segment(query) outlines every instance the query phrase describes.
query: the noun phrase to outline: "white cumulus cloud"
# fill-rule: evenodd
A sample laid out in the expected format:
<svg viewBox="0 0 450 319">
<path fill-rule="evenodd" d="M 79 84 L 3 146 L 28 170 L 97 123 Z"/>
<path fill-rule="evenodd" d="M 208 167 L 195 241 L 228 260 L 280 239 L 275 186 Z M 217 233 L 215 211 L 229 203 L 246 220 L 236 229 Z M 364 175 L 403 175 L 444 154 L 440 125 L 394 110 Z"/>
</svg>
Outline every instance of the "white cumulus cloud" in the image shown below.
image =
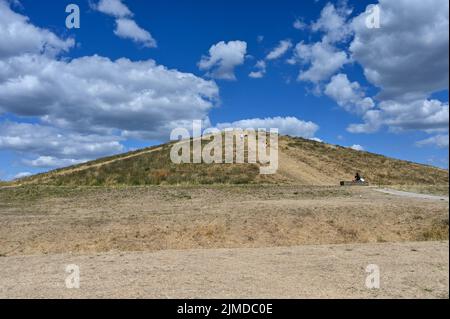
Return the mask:
<svg viewBox="0 0 450 319">
<path fill-rule="evenodd" d="M 105 14 L 118 18 L 129 17 L 133 15 L 132 13 L 126 5 L 120 0 L 100 0 L 97 4 L 93 3 L 91 3 L 91 7 Z"/>
<path fill-rule="evenodd" d="M 156 41 L 149 32 L 139 27 L 134 20 L 126 18 L 121 18 L 116 20 L 116 28 L 113 32 L 119 37 L 124 38 L 128 38 L 132 40 L 137 43 L 140 43 L 147 47 L 157 47 Z"/>
<path fill-rule="evenodd" d="M 308 81 L 317 84 L 328 79 L 350 61 L 346 53 L 325 42 L 319 42 L 312 44 L 306 44 L 303 42 L 296 44 L 294 57 L 293 59 L 302 65 L 306 65 L 307 69 L 302 69 L 299 74 L 298 80 L 303 81 Z"/>
<path fill-rule="evenodd" d="M 449 146 L 449 136 L 450 135 L 447 134 L 443 135 L 436 135 L 426 139 L 416 142 L 416 145 L 420 147 L 425 146 L 435 146 L 439 148 L 448 148 Z"/>
<path fill-rule="evenodd" d="M 114 136 L 104 136 L 92 134 L 80 134 L 73 132 L 57 129 L 53 127 L 37 124 L 9 122 L 0 122 L 0 149 L 5 149 L 15 151 L 24 154 L 28 157 L 33 156 L 38 158 L 30 160 L 24 158 L 24 163 L 31 166 L 62 166 L 60 165 L 48 165 L 54 163 L 67 163 L 71 164 L 97 157 L 123 152 L 124 148 L 120 142 L 120 137 Z"/>
<path fill-rule="evenodd" d="M 292 42 L 289 40 L 281 40 L 277 46 L 267 54 L 265 58 L 257 61 L 255 65 L 255 70 L 249 73 L 249 77 L 257 79 L 257 78 L 261 78 L 265 76 L 267 68 L 267 62 L 278 59 L 284 55 L 285 55 L 288 50 L 292 47 Z"/>
<path fill-rule="evenodd" d="M 338 7 L 328 2 L 322 10 L 319 19 L 311 24 L 311 30 L 322 34 L 320 41 L 309 43 L 302 41 L 295 46 L 294 55 L 286 61 L 290 64 L 299 64 L 301 67 L 297 80 L 314 83 L 315 91 L 321 93 L 321 83 L 326 81 L 346 64 L 351 61 L 346 51 L 337 47 L 337 43 L 345 42 L 351 36 L 351 30 L 347 21 L 352 11 L 346 7 L 346 2 L 342 2 Z"/>
<path fill-rule="evenodd" d="M 97 3 L 90 3 L 93 9 L 116 18 L 116 27 L 114 32 L 119 38 L 129 39 L 146 47 L 153 48 L 157 47 L 157 43 L 150 32 L 140 27 L 132 18 L 133 14 L 127 6 L 120 0 L 101 0 Z"/>
<path fill-rule="evenodd" d="M 18 179 L 30 176 L 33 174 L 30 172 L 20 172 L 14 176 L 13 179 Z"/>
<path fill-rule="evenodd" d="M 256 70 L 251 72 L 249 75 L 249 77 L 254 78 L 263 78 L 266 72 L 266 62 L 263 60 L 259 60 L 256 64 L 255 66 Z"/>
<path fill-rule="evenodd" d="M 208 72 L 207 75 L 213 78 L 229 80 L 235 80 L 236 78 L 234 73 L 235 67 L 243 64 L 247 50 L 247 42 L 237 40 L 227 42 L 221 41 L 218 43 L 211 46 L 209 50 L 209 55 L 202 57 L 198 64 L 199 69 Z"/>
<path fill-rule="evenodd" d="M 50 59 L 44 56 L 24 55 L 0 61 L 0 111 L 13 113 L 22 116 L 39 116 L 42 121 L 65 128 L 86 132 L 96 132 L 115 129 L 121 131 L 144 131 L 155 138 L 168 137 L 167 122 L 205 118 L 218 96 L 218 88 L 214 82 L 201 79 L 191 74 L 168 69 L 152 60 L 134 62 L 124 58 L 113 61 L 107 58 L 98 56 L 88 56 L 67 61 Z"/>
<path fill-rule="evenodd" d="M 31 53 L 44 54 L 53 56 L 62 52 L 66 52 L 75 45 L 74 39 L 61 39 L 53 33 L 47 30 L 35 26 L 30 23 L 28 18 L 11 10 L 8 3 L 4 0 L 0 0 L 0 59 L 4 59 L 18 54 Z"/>
<path fill-rule="evenodd" d="M 365 94 L 360 86 L 358 82 L 350 82 L 345 74 L 340 73 L 332 77 L 331 81 L 327 85 L 325 89 L 325 94 L 332 98 L 342 107 L 349 112 L 359 114 L 364 114 L 375 105 L 373 101 L 370 97 L 365 97 Z"/>
<path fill-rule="evenodd" d="M 257 118 L 241 120 L 229 123 L 220 123 L 215 126 L 220 129 L 233 128 L 237 128 L 246 129 L 251 128 L 256 129 L 260 128 L 264 129 L 277 128 L 280 134 L 308 138 L 313 138 L 319 127 L 318 125 L 310 121 L 304 121 L 299 119 L 295 117 L 270 117 L 266 118 Z"/>
<path fill-rule="evenodd" d="M 337 7 L 331 3 L 326 4 L 324 8 L 322 9 L 320 17 L 317 21 L 313 23 L 311 27 L 313 31 L 320 31 L 325 33 L 323 38 L 323 42 L 329 43 L 333 43 L 342 41 L 349 37 L 351 33 L 351 29 L 347 22 L 348 17 L 353 11 L 347 7 L 343 1 L 343 5 Z"/>
<path fill-rule="evenodd" d="M 300 19 L 297 18 L 294 22 L 293 25 L 294 28 L 298 30 L 303 30 L 307 28 L 308 26 L 305 22 Z"/>
<path fill-rule="evenodd" d="M 410 99 L 426 98 L 430 93 L 448 88 L 449 68 L 449 2 L 445 0 L 432 0 L 428 1 L 414 0 L 400 0 L 394 1 L 380 0 L 378 5 L 380 9 L 380 18 L 381 28 L 376 30 L 367 28 L 366 21 L 369 9 L 354 19 L 352 25 L 355 36 L 350 46 L 350 50 L 354 59 L 363 66 L 366 78 L 373 84 L 382 90 L 380 96 L 383 100 L 394 99 L 412 100 Z"/>
<path fill-rule="evenodd" d="M 38 158 L 31 160 L 26 160 L 28 159 L 23 160 L 23 163 L 31 167 L 48 168 L 56 168 L 74 165 L 82 163 L 88 161 L 87 159 L 62 159 L 50 156 L 39 156 Z"/>
<path fill-rule="evenodd" d="M 219 91 L 215 83 L 190 74 L 167 68 L 152 60 L 134 61 L 124 58 L 115 60 L 95 55 L 72 59 L 61 55 L 73 44 L 72 40 L 63 40 L 50 31 L 32 25 L 26 17 L 11 10 L 8 3 L 0 0 L 0 15 L 7 18 L 0 20 L 0 34 L 5 35 L 0 37 L 0 115 L 7 113 L 19 118 L 25 118 L 33 123 L 0 122 L 0 149 L 7 149 L 18 153 L 29 166 L 70 164 L 124 151 L 122 142 L 125 137 L 168 140 L 172 129 L 181 125 L 186 126 L 194 120 L 201 119 L 209 123 L 208 113 L 218 100 Z M 37 42 L 22 45 L 28 31 Z M 19 42 L 14 43 L 13 38 Z"/>
<path fill-rule="evenodd" d="M 326 79 L 346 63 L 351 61 L 358 63 L 362 66 L 366 79 L 380 91 L 375 97 L 367 97 L 358 82 L 350 82 L 345 74 L 334 75 L 325 88 L 325 93 L 347 111 L 358 114 L 362 117 L 362 123 L 349 124 L 348 131 L 354 133 L 373 133 L 385 126 L 392 131 L 421 130 L 430 133 L 435 132 L 448 133 L 448 103 L 432 98 L 432 94 L 448 89 L 449 67 L 449 33 L 448 0 L 430 0 L 425 3 L 419 0 L 401 0 L 397 1 L 379 0 L 377 6 L 380 12 L 380 29 L 367 28 L 366 21 L 372 12 L 373 6 L 368 6 L 366 10 L 351 20 L 347 19 L 350 12 L 345 6 L 337 7 L 331 4 L 326 5 L 322 11 L 321 16 L 312 26 L 312 30 L 325 33 L 321 41 L 314 44 L 297 44 L 294 59 L 308 63 L 309 69 L 301 71 L 299 79 L 317 83 Z M 320 51 L 346 54 L 347 49 L 350 57 L 345 59 L 343 54 L 340 60 L 332 57 L 318 59 Z M 335 48 L 339 46 L 345 48 L 343 52 Z M 432 137 L 426 141 L 442 139 Z M 318 50 L 326 47 L 331 50 Z M 313 52 L 314 45 L 317 52 Z"/>
<path fill-rule="evenodd" d="M 364 147 L 358 144 L 355 144 L 350 147 L 350 148 L 357 151 L 363 151 L 365 150 Z"/>
<path fill-rule="evenodd" d="M 279 58 L 285 54 L 292 46 L 292 42 L 289 40 L 283 40 L 279 42 L 278 46 L 273 49 L 266 57 L 267 60 L 274 60 Z"/>
</svg>

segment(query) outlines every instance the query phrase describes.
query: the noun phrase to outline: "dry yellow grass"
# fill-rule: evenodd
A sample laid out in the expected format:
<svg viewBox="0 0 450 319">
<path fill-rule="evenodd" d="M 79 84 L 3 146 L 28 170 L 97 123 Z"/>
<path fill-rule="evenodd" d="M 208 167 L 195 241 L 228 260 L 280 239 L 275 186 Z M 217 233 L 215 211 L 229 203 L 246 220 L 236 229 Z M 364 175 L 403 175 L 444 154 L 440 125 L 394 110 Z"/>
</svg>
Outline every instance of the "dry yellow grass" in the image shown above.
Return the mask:
<svg viewBox="0 0 450 319">
<path fill-rule="evenodd" d="M 208 185 L 204 186 L 156 186 L 111 188 L 107 187 L 42 187 L 30 186 L 0 190 L 0 253 L 5 256 L 16 255 L 63 253 L 88 253 L 112 251 L 148 251 L 169 249 L 259 247 L 286 246 L 309 244 L 366 243 L 448 239 L 448 202 L 390 196 L 367 188 L 348 188 L 323 186 L 265 185 Z"/>
<path fill-rule="evenodd" d="M 368 152 L 356 151 L 351 149 L 304 139 L 281 136 L 279 142 L 279 169 L 276 175 L 265 176 L 259 175 L 259 166 L 255 164 L 175 164 L 171 162 L 169 153 L 172 143 L 94 161 L 21 179 L 12 184 L 35 184 L 68 185 L 72 186 L 83 185 L 93 186 L 183 184 L 241 184 L 264 183 L 288 183 L 308 185 L 338 185 L 340 180 L 350 180 L 357 170 L 373 185 L 448 185 L 448 170 L 394 159 Z"/>
</svg>

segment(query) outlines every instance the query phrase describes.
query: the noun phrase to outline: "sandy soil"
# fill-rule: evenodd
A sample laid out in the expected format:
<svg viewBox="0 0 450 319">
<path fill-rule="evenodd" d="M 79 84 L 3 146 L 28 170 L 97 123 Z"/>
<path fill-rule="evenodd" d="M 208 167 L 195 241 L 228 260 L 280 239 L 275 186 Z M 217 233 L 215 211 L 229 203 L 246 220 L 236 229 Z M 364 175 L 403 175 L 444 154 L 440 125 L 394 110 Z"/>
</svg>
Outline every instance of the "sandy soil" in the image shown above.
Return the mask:
<svg viewBox="0 0 450 319">
<path fill-rule="evenodd" d="M 449 286 L 449 247 L 448 242 L 398 243 L 282 247 L 250 249 L 215 249 L 149 252 L 141 253 L 116 253 L 74 256 L 64 255 L 13 257 L 0 258 L 0 298 L 185 298 L 448 298 Z M 65 271 L 67 264 L 76 264 L 80 271 L 80 289 L 68 289 L 64 282 L 68 275 Z M 368 289 L 365 284 L 367 274 L 366 267 L 370 264 L 377 264 L 380 270 L 380 289 Z"/>
</svg>

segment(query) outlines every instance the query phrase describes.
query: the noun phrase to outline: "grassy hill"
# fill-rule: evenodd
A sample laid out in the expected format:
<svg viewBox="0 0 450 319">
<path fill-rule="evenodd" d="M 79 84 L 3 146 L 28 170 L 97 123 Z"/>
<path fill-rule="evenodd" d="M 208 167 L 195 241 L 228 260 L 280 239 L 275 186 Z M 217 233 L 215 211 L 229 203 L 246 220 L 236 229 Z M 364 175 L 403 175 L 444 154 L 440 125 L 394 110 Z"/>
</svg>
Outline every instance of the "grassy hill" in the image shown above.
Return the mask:
<svg viewBox="0 0 450 319">
<path fill-rule="evenodd" d="M 279 169 L 275 175 L 259 175 L 259 164 L 175 164 L 171 162 L 170 155 L 171 143 L 95 160 L 93 161 L 32 176 L 17 180 L 12 184 L 35 184 L 75 186 L 82 185 L 96 186 L 107 185 L 148 185 L 171 184 L 238 184 L 261 183 L 291 183 L 309 185 L 337 185 L 340 180 L 351 180 L 355 172 L 359 171 L 371 184 L 388 185 L 448 185 L 448 170 L 441 169 L 434 167 L 390 158 L 380 155 L 314 141 L 286 136 L 280 136 L 279 143 Z"/>
</svg>

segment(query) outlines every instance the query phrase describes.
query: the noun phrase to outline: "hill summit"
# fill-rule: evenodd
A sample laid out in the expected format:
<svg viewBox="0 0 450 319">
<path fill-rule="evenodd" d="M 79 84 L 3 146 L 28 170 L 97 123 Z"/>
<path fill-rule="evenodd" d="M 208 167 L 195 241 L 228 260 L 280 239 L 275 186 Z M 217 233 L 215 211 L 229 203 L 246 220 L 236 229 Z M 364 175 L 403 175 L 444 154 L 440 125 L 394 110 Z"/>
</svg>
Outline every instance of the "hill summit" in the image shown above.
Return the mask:
<svg viewBox="0 0 450 319">
<path fill-rule="evenodd" d="M 170 152 L 173 142 L 88 162 L 16 180 L 13 184 L 39 184 L 77 186 L 151 185 L 168 184 L 238 184 L 261 183 L 281 183 L 307 185 L 338 185 L 340 180 L 351 180 L 356 172 L 360 172 L 371 184 L 380 185 L 413 185 L 417 184 L 436 185 L 448 184 L 448 170 L 391 158 L 376 154 L 301 138 L 286 136 L 279 136 L 279 166 L 276 174 L 270 175 L 259 175 L 259 164 L 196 164 L 192 163 L 174 164 L 170 158 Z"/>
</svg>

